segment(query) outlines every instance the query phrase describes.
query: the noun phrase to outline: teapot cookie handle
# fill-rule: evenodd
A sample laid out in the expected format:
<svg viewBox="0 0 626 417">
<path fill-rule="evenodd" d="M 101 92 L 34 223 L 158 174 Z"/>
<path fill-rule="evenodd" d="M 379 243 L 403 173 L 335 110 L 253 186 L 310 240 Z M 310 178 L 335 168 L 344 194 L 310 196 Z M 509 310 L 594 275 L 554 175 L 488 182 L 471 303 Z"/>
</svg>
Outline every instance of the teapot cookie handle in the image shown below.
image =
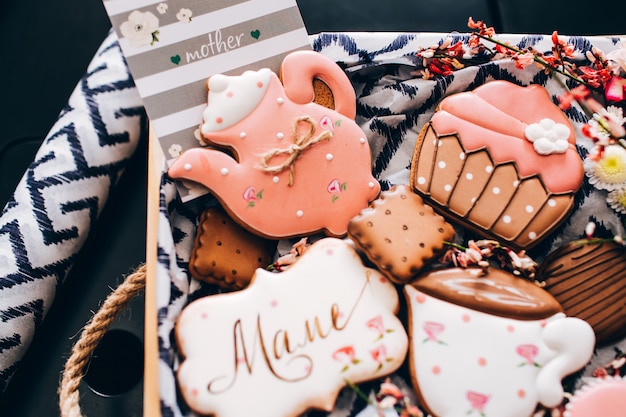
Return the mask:
<svg viewBox="0 0 626 417">
<path fill-rule="evenodd" d="M 326 84 L 332 92 L 335 110 L 353 120 L 356 115 L 356 97 L 353 86 L 344 71 L 331 59 L 317 52 L 311 51 L 295 51 L 286 56 L 282 63 L 280 77 L 284 86 L 285 93 L 290 100 L 300 104 L 312 103 L 315 99 L 315 90 L 313 86 L 313 80 L 318 79 Z"/>
</svg>

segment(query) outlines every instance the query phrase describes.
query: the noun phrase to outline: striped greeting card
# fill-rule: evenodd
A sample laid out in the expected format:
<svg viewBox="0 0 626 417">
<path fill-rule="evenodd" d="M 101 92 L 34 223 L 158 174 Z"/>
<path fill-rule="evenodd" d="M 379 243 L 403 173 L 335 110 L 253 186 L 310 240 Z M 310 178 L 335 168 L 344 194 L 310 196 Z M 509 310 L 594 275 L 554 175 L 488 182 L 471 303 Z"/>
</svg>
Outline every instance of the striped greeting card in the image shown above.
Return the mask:
<svg viewBox="0 0 626 417">
<path fill-rule="evenodd" d="M 208 77 L 217 73 L 236 74 L 250 69 L 269 68 L 278 72 L 283 57 L 291 51 L 310 48 L 308 36 L 295 0 L 104 0 L 104 5 L 119 38 L 121 47 L 143 101 L 153 129 L 163 148 L 166 158 L 171 159 L 188 148 L 199 146 L 196 130 L 201 122 L 201 115 L 207 101 L 206 84 Z"/>
</svg>

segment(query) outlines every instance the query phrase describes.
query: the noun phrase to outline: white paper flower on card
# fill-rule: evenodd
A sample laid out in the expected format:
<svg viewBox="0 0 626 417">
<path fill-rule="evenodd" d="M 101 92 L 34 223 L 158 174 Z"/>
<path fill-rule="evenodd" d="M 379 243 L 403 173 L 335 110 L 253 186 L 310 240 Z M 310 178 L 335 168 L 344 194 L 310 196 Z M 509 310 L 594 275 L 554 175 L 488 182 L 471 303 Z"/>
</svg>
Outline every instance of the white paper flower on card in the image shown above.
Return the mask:
<svg viewBox="0 0 626 417">
<path fill-rule="evenodd" d="M 190 9 L 186 8 L 181 8 L 177 14 L 176 15 L 177 19 L 181 22 L 183 23 L 187 23 L 191 22 L 193 13 Z"/>
<path fill-rule="evenodd" d="M 128 15 L 128 20 L 124 22 L 120 25 L 120 31 L 124 37 L 130 42 L 130 45 L 137 48 L 145 46 L 152 45 L 158 41 L 159 27 L 159 20 L 152 12 L 141 12 L 135 10 Z"/>
<path fill-rule="evenodd" d="M 549 155 L 555 153 L 565 153 L 569 146 L 568 138 L 570 134 L 570 130 L 566 125 L 558 123 L 548 118 L 546 118 L 537 123 L 530 124 L 525 131 L 525 135 L 528 140 L 533 143 L 535 151 L 541 155 Z"/>
<path fill-rule="evenodd" d="M 156 7 L 156 8 L 159 13 L 159 14 L 163 14 L 167 13 L 168 9 L 168 7 L 167 3 L 159 3 Z"/>
</svg>

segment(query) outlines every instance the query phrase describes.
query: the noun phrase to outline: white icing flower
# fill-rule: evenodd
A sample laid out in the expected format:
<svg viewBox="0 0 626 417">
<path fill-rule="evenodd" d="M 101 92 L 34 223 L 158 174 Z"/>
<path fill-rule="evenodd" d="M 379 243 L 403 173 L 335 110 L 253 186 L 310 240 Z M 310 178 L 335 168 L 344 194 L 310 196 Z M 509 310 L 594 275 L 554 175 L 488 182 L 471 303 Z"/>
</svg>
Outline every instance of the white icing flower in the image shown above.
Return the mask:
<svg viewBox="0 0 626 417">
<path fill-rule="evenodd" d="M 179 144 L 173 144 L 169 147 L 168 152 L 171 157 L 175 158 L 179 156 L 182 152 L 182 146 Z"/>
<path fill-rule="evenodd" d="M 151 45 L 158 40 L 157 35 L 158 35 L 159 21 L 157 17 L 152 13 L 147 11 L 146 12 L 134 11 L 130 13 L 127 20 L 120 25 L 120 31 L 124 37 L 128 39 L 132 47 L 139 47 Z"/>
<path fill-rule="evenodd" d="M 180 22 L 187 23 L 191 22 L 192 18 L 192 14 L 193 14 L 191 10 L 187 8 L 181 8 L 177 14 L 176 13 L 176 17 Z"/>
<path fill-rule="evenodd" d="M 164 14 L 168 11 L 168 7 L 167 3 L 159 3 L 156 7 L 156 8 L 159 13 L 160 14 Z"/>
<path fill-rule="evenodd" d="M 551 119 L 546 118 L 537 123 L 530 124 L 526 129 L 525 134 L 526 138 L 532 143 L 536 152 L 541 155 L 549 155 L 555 153 L 565 153 L 569 146 L 568 139 L 570 132 L 568 126 L 556 122 Z"/>
<path fill-rule="evenodd" d="M 605 148 L 601 158 L 597 161 L 587 157 L 584 162 L 584 166 L 586 174 L 589 178 L 589 183 L 600 189 L 611 191 L 624 187 L 626 183 L 626 149 L 619 145 L 610 145 Z"/>
</svg>

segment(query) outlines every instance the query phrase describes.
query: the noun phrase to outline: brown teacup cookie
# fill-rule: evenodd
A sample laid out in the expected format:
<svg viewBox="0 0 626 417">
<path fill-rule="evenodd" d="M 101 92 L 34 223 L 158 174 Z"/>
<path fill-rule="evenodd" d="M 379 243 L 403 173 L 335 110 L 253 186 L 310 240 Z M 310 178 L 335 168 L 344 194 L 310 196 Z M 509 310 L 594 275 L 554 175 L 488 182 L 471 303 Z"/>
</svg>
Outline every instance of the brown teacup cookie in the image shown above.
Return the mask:
<svg viewBox="0 0 626 417">
<path fill-rule="evenodd" d="M 348 227 L 348 234 L 358 248 L 394 283 L 406 283 L 443 250 L 445 242 L 454 239 L 454 228 L 440 216 L 436 214 L 430 206 L 425 205 L 420 197 L 404 185 L 398 185 L 385 192 L 367 208 L 351 220 Z"/>
<path fill-rule="evenodd" d="M 277 244 L 277 242 L 254 235 L 240 226 L 226 214 L 222 208 L 217 206 L 206 209 L 201 215 L 189 264 L 189 271 L 194 278 L 216 285 L 223 289 L 234 290 L 245 288 L 249 283 L 256 269 L 266 267 L 272 263 Z"/>
</svg>

